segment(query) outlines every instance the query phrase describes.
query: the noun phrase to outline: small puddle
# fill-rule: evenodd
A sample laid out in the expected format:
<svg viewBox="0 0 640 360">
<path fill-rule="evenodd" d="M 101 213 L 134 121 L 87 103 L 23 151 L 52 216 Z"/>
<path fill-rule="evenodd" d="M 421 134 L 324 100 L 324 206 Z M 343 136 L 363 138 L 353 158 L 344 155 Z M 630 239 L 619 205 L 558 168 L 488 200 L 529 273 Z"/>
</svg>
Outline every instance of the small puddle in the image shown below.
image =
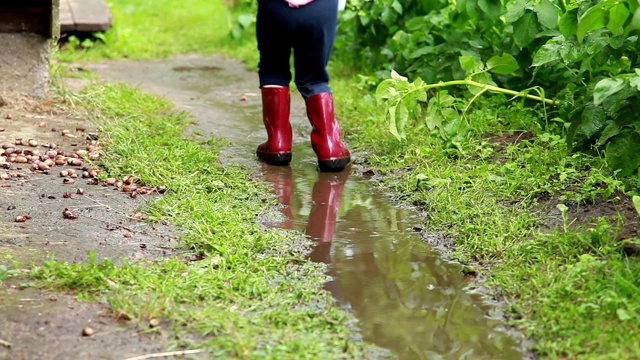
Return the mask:
<svg viewBox="0 0 640 360">
<path fill-rule="evenodd" d="M 517 350 L 519 345 L 506 333 L 497 330 L 501 323 L 486 316 L 492 309 L 482 301 L 482 297 L 464 290 L 468 284 L 461 272 L 461 266 L 443 261 L 439 253 L 421 241 L 413 227 L 422 223 L 416 210 L 399 208 L 381 191 L 375 190 L 367 180 L 350 175 L 349 171 L 338 173 L 318 173 L 313 163 L 294 161 L 290 167 L 263 166 L 263 179 L 272 184 L 280 202 L 285 206 L 282 210 L 286 220 L 273 226 L 295 229 L 305 233 L 317 242 L 310 256 L 311 260 L 328 264 L 333 280 L 325 285 L 343 309 L 353 312 L 359 320 L 364 339 L 390 350 L 401 359 L 523 359 L 523 354 Z M 314 159 L 314 155 L 307 143 L 294 146 L 294 154 L 305 159 Z"/>
</svg>

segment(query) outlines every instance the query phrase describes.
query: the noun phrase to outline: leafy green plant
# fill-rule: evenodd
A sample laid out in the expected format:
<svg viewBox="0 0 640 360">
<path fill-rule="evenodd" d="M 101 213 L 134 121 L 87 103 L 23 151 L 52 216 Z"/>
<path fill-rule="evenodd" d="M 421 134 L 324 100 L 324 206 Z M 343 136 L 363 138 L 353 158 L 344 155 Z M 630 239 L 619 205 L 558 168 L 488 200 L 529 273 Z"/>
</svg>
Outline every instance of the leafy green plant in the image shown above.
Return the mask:
<svg viewBox="0 0 640 360">
<path fill-rule="evenodd" d="M 462 80 L 455 80 L 433 84 L 428 84 L 419 78 L 410 83 L 407 78 L 392 71 L 390 79 L 383 80 L 377 88 L 376 98 L 386 104 L 386 111 L 390 126 L 390 131 L 397 139 L 404 139 L 406 135 L 406 127 L 409 119 L 424 119 L 424 123 L 431 134 L 437 134 L 449 145 L 455 145 L 461 141 L 468 126 L 464 116 L 474 100 L 486 92 L 498 93 L 535 100 L 555 106 L 555 101 L 544 98 L 544 90 L 535 87 L 519 92 L 499 87 L 492 80 L 489 71 L 499 73 L 509 71 L 514 71 L 517 65 L 512 57 L 492 57 L 486 65 L 471 56 L 461 56 L 459 60 L 462 68 L 467 72 L 467 77 Z M 453 97 L 446 91 L 436 91 L 429 100 L 426 94 L 429 90 L 458 85 L 467 87 L 473 96 L 469 101 L 462 101 Z M 529 94 L 530 90 L 538 92 L 539 96 Z"/>
<path fill-rule="evenodd" d="M 393 78 L 381 82 L 378 89 L 379 99 L 388 101 L 390 128 L 393 135 L 401 139 L 411 116 L 422 115 L 410 102 L 426 103 L 423 95 L 414 95 L 417 91 L 452 85 L 466 85 L 469 89 L 470 104 L 481 94 L 488 91 L 520 96 L 522 92 L 508 89 L 526 89 L 527 98 L 533 99 L 528 93 L 533 90 L 548 104 L 557 104 L 553 118 L 567 123 L 563 131 L 571 150 L 604 155 L 611 169 L 621 177 L 627 176 L 640 167 L 640 122 L 635 115 L 640 109 L 640 64 L 638 60 L 640 9 L 637 0 L 607 0 L 596 2 L 581 0 L 509 0 L 501 1 L 483 0 L 439 1 L 426 4 L 396 0 L 379 2 L 352 1 L 342 17 L 340 36 L 337 43 L 340 60 L 370 64 L 379 72 L 393 70 L 417 81 L 400 86 L 401 79 Z M 438 117 L 454 124 L 459 114 L 464 115 L 464 109 L 438 111 L 430 110 L 431 130 L 438 125 Z M 447 95 L 459 95 L 460 91 L 452 90 Z M 398 92 L 389 93 L 390 86 Z"/>
<path fill-rule="evenodd" d="M 640 12 L 637 1 L 620 1 L 606 0 L 595 3 L 580 1 L 566 3 L 558 23 L 558 34 L 550 39 L 534 53 L 532 66 L 538 71 L 542 69 L 556 73 L 566 89 L 563 94 L 567 96 L 562 110 L 564 117 L 570 124 L 567 134 L 567 140 L 572 149 L 592 152 L 603 151 L 611 169 L 618 172 L 618 176 L 627 176 L 640 167 L 640 122 L 635 115 L 640 109 L 640 64 L 638 60 L 638 39 L 637 30 L 640 24 Z"/>
</svg>

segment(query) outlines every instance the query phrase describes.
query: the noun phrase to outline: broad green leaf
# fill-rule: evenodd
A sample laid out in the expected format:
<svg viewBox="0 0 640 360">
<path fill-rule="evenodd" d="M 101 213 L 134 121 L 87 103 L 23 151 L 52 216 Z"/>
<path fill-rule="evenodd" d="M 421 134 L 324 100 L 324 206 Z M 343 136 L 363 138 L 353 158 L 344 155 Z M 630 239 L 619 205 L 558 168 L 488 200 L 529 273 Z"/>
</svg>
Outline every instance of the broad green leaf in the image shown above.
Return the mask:
<svg viewBox="0 0 640 360">
<path fill-rule="evenodd" d="M 469 17 L 474 20 L 479 18 L 479 13 L 477 7 L 477 0 L 464 0 L 466 5 L 466 12 Z"/>
<path fill-rule="evenodd" d="M 576 34 L 578 26 L 578 8 L 567 11 L 562 17 L 559 22 L 559 28 L 565 38 L 568 39 L 572 36 Z"/>
<path fill-rule="evenodd" d="M 507 8 L 507 12 L 505 16 L 505 20 L 508 24 L 516 21 L 525 14 L 526 6 L 526 0 L 517 0 Z"/>
<path fill-rule="evenodd" d="M 577 131 L 585 135 L 590 138 L 597 133 L 603 128 L 605 124 L 606 116 L 604 109 L 602 107 L 589 104 L 583 110 L 579 126 Z"/>
<path fill-rule="evenodd" d="M 636 210 L 639 216 L 640 216 L 640 196 L 634 195 L 632 198 L 633 203 Z"/>
<path fill-rule="evenodd" d="M 452 137 L 459 134 L 463 127 L 463 122 L 458 112 L 455 109 L 447 108 L 443 110 L 443 115 L 447 120 L 443 128 L 444 133 L 448 136 Z"/>
<path fill-rule="evenodd" d="M 544 45 L 534 54 L 532 66 L 540 66 L 544 64 L 558 60 L 560 60 L 560 51 L 561 45 L 556 43 L 549 43 Z"/>
<path fill-rule="evenodd" d="M 472 72 L 476 70 L 477 66 L 476 67 L 477 58 L 473 56 L 467 55 L 463 55 L 459 57 L 459 61 L 462 68 L 465 72 Z"/>
<path fill-rule="evenodd" d="M 616 93 L 624 88 L 626 84 L 624 80 L 616 78 L 607 78 L 598 82 L 595 86 L 593 94 L 594 98 L 594 104 L 597 105 L 601 104 L 606 98 Z"/>
<path fill-rule="evenodd" d="M 640 69 L 636 69 L 636 71 L 637 75 L 631 76 L 629 80 L 631 86 L 636 88 L 639 92 L 640 90 Z"/>
<path fill-rule="evenodd" d="M 511 55 L 506 53 L 501 56 L 494 56 L 487 61 L 487 68 L 491 71 L 498 74 L 511 74 L 520 69 L 517 60 Z"/>
<path fill-rule="evenodd" d="M 620 3 L 610 8 L 609 13 L 609 21 L 607 27 L 611 33 L 615 36 L 624 34 L 624 25 L 628 18 L 631 13 L 630 13 L 624 3 Z"/>
<path fill-rule="evenodd" d="M 442 133 L 442 122 L 443 118 L 439 111 L 437 110 L 430 110 L 432 111 L 428 111 L 425 117 L 425 122 L 427 126 L 427 128 L 431 131 L 437 130 Z"/>
<path fill-rule="evenodd" d="M 533 9 L 536 13 L 540 24 L 549 29 L 554 29 L 558 26 L 559 17 L 557 8 L 548 0 L 541 0 L 541 2 L 535 5 Z"/>
<path fill-rule="evenodd" d="M 564 42 L 560 48 L 559 52 L 562 59 L 566 64 L 570 64 L 585 60 L 585 52 L 586 54 L 585 46 L 578 44 L 574 36 L 571 40 Z"/>
<path fill-rule="evenodd" d="M 406 81 L 404 82 L 408 81 L 408 78 L 406 77 L 404 77 L 398 74 L 395 70 L 391 70 L 391 78 L 395 80 Z"/>
<path fill-rule="evenodd" d="M 532 11 L 526 10 L 525 14 L 521 17 L 515 22 L 513 24 L 514 39 L 517 45 L 521 48 L 523 48 L 530 44 L 536 37 L 536 36 L 539 31 L 536 15 Z"/>
<path fill-rule="evenodd" d="M 500 0 L 478 0 L 478 5 L 481 10 L 493 21 L 497 21 L 499 19 L 502 12 L 502 6 Z"/>
<path fill-rule="evenodd" d="M 395 11 L 400 14 L 404 13 L 403 12 L 403 9 L 401 3 L 397 0 L 393 2 L 391 6 L 392 6 Z"/>
<path fill-rule="evenodd" d="M 393 88 L 394 81 L 391 79 L 387 79 L 383 81 L 377 86 L 375 96 L 377 101 L 380 102 L 385 99 L 389 99 L 392 95 L 393 92 L 395 92 Z"/>
<path fill-rule="evenodd" d="M 405 103 L 401 101 L 398 104 L 396 111 L 396 128 L 399 135 L 401 139 L 406 139 L 406 133 L 405 128 L 409 117 L 409 113 L 407 107 Z"/>
<path fill-rule="evenodd" d="M 640 167 L 640 136 L 636 131 L 630 130 L 626 130 L 610 140 L 606 147 L 605 156 L 607 162 L 612 171 L 619 170 L 618 176 L 622 178 L 631 174 Z"/>
<path fill-rule="evenodd" d="M 602 7 L 603 6 L 596 5 L 585 12 L 578 20 L 578 25 L 576 33 L 579 42 L 582 42 L 587 32 L 593 30 L 599 29 L 605 27 L 605 19 L 606 13 Z"/>
<path fill-rule="evenodd" d="M 413 59 L 419 58 L 423 56 L 434 52 L 434 47 L 430 46 L 424 46 L 417 49 L 411 53 L 408 57 L 408 58 Z"/>
<path fill-rule="evenodd" d="M 637 9 L 632 19 L 632 21 L 630 25 L 631 29 L 640 29 L 640 9 Z"/>
<path fill-rule="evenodd" d="M 396 124 L 396 112 L 397 106 L 395 105 L 393 106 L 389 106 L 388 110 L 389 120 L 389 130 L 394 137 L 398 140 L 402 139 L 398 131 Z"/>
<path fill-rule="evenodd" d="M 600 53 L 601 50 L 608 45 L 610 45 L 610 35 L 606 29 L 598 29 L 588 34 L 584 43 L 584 48 L 588 54 L 592 55 Z"/>
<path fill-rule="evenodd" d="M 437 106 L 442 108 L 446 107 L 450 107 L 455 103 L 455 99 L 453 96 L 449 95 L 447 91 L 443 90 L 444 91 L 439 91 L 434 99 L 434 105 L 437 101 Z"/>
<path fill-rule="evenodd" d="M 618 123 L 614 121 L 611 121 L 604 129 L 601 134 L 597 142 L 596 141 L 596 146 L 602 146 L 611 138 L 619 134 L 622 130 Z"/>
</svg>

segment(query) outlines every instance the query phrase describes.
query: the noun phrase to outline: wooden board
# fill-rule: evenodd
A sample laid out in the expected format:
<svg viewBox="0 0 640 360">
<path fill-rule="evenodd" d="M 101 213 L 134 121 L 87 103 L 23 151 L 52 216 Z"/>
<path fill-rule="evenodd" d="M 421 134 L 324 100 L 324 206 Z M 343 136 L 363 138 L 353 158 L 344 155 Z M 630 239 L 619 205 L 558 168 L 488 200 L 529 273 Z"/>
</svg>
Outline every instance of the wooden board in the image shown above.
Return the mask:
<svg viewBox="0 0 640 360">
<path fill-rule="evenodd" d="M 111 28 L 113 16 L 108 6 L 104 0 L 60 0 L 60 28 L 61 32 L 98 32 L 105 31 Z"/>
<path fill-rule="evenodd" d="M 53 33 L 52 21 L 52 15 L 53 9 L 52 0 L 23 0 L 19 1 L 11 0 L 0 0 L 0 33 L 34 33 L 50 37 Z M 57 9 L 57 2 L 55 6 Z"/>
</svg>

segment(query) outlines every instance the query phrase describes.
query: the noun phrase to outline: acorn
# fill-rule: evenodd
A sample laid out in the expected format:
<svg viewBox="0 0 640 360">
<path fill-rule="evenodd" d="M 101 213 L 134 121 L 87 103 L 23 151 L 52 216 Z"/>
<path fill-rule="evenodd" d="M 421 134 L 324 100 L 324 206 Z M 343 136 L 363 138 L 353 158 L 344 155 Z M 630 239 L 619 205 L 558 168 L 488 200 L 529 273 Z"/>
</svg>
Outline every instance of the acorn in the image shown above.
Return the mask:
<svg viewBox="0 0 640 360">
<path fill-rule="evenodd" d="M 31 218 L 29 215 L 18 215 L 20 216 L 16 216 L 14 220 L 16 222 L 25 222 Z"/>
<path fill-rule="evenodd" d="M 62 213 L 64 218 L 71 219 L 76 219 L 79 217 L 73 213 L 67 208 L 65 208 Z"/>
</svg>

